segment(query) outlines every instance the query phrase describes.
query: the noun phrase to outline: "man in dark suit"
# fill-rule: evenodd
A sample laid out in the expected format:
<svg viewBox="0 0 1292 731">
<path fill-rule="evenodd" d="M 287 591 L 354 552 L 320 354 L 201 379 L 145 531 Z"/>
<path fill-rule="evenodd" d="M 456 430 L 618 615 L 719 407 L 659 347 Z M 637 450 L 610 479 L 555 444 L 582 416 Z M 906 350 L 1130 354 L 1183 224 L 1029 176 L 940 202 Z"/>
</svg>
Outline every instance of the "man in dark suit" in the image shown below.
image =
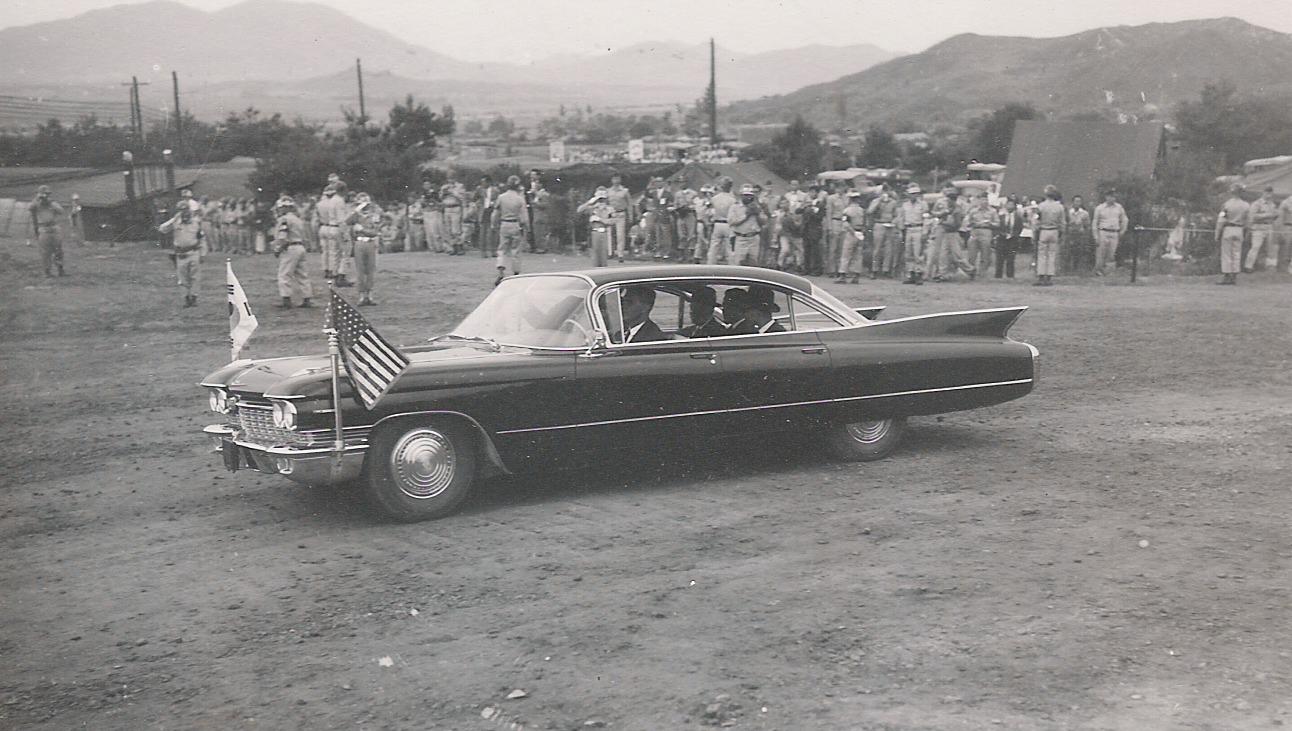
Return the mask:
<svg viewBox="0 0 1292 731">
<path fill-rule="evenodd" d="M 743 307 L 742 319 L 732 326 L 728 334 L 736 335 L 785 332 L 784 326 L 774 320 L 773 313 L 781 310 L 774 300 L 774 293 L 770 288 L 760 285 L 751 285 L 742 301 Z"/>
<path fill-rule="evenodd" d="M 661 341 L 667 339 L 657 324 L 650 320 L 649 316 L 655 302 L 656 294 L 654 288 L 639 285 L 627 287 L 622 294 L 620 306 L 622 311 L 624 328 L 621 341 L 630 343 L 656 341 Z"/>
<path fill-rule="evenodd" d="M 995 245 L 996 262 L 995 267 L 995 278 L 1001 278 L 1006 275 L 1011 279 L 1015 277 L 1015 258 L 1019 249 L 1021 233 L 1024 225 L 1024 216 L 1013 198 L 1006 200 L 1005 208 L 999 216 L 1000 226 L 996 234 Z"/>
<path fill-rule="evenodd" d="M 727 334 L 727 327 L 715 317 L 716 297 L 716 291 L 710 287 L 704 286 L 694 292 L 690 304 L 690 312 L 692 324 L 681 329 L 678 334 L 688 338 L 705 338 L 719 336 Z"/>
</svg>

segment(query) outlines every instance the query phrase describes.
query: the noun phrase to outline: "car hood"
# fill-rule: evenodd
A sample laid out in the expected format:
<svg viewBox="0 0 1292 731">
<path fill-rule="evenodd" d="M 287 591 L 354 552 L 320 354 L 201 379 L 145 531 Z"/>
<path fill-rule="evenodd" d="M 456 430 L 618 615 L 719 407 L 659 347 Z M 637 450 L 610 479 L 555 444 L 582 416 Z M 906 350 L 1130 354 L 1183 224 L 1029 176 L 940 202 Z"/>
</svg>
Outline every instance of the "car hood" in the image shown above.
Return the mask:
<svg viewBox="0 0 1292 731">
<path fill-rule="evenodd" d="M 331 366 L 328 354 L 317 354 L 268 359 L 235 361 L 209 375 L 201 381 L 203 386 L 222 387 L 234 393 L 283 398 L 317 397 L 330 396 Z M 459 364 L 471 360 L 493 361 L 504 354 L 476 347 L 462 346 L 433 346 L 429 348 L 408 349 L 404 351 L 410 362 L 410 370 L 434 369 L 443 364 Z M 342 370 L 342 397 L 350 395 L 349 379 Z"/>
</svg>

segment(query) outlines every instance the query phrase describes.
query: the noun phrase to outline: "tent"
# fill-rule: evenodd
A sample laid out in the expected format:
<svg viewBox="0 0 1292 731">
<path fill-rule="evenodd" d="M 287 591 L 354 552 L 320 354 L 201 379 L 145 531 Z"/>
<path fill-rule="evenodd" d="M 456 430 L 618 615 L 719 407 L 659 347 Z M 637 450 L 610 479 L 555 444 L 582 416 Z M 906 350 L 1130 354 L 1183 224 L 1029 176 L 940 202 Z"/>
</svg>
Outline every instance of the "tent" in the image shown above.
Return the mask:
<svg viewBox="0 0 1292 731">
<path fill-rule="evenodd" d="M 1122 124 L 1078 121 L 1051 122 L 1019 120 L 1016 124 L 1002 184 L 1002 194 L 1041 198 L 1046 185 L 1054 184 L 1066 200 L 1080 194 L 1088 200 L 1095 200 L 1098 183 L 1124 173 L 1152 177 L 1162 151 L 1163 127 L 1161 123 Z"/>
<path fill-rule="evenodd" d="M 762 162 L 754 161 L 725 164 L 698 162 L 688 163 L 670 177 L 670 182 L 677 182 L 681 185 L 696 190 L 705 185 L 717 186 L 718 179 L 725 176 L 733 180 L 733 190 L 738 191 L 744 184 L 760 185 L 778 195 L 783 194 L 788 188 L 787 182 L 779 176 L 769 170 Z"/>
</svg>

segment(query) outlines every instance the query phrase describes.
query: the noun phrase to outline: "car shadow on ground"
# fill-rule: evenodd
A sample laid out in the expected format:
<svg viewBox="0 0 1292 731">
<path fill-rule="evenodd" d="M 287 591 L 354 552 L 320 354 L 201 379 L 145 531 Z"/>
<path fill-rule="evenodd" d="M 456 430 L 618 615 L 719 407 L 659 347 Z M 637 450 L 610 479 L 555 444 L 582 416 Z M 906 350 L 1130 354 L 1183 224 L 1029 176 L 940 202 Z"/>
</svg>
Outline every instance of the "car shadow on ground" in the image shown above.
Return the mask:
<svg viewBox="0 0 1292 731">
<path fill-rule="evenodd" d="M 718 480 L 775 480 L 780 477 L 809 475 L 818 470 L 838 470 L 842 465 L 824 447 L 819 434 L 775 435 L 758 441 L 718 442 L 625 454 L 579 469 L 543 471 L 512 475 L 500 475 L 480 480 L 458 515 L 481 515 L 502 509 L 618 493 L 645 495 Z M 999 433 L 988 424 L 937 422 L 933 416 L 910 421 L 902 446 L 888 460 L 910 460 L 961 452 L 975 453 L 998 441 Z M 279 509 L 290 511 L 292 503 L 300 513 L 313 515 L 315 520 L 328 524 L 371 525 L 389 522 L 368 506 L 361 483 L 333 486 L 303 487 L 281 496 Z"/>
</svg>

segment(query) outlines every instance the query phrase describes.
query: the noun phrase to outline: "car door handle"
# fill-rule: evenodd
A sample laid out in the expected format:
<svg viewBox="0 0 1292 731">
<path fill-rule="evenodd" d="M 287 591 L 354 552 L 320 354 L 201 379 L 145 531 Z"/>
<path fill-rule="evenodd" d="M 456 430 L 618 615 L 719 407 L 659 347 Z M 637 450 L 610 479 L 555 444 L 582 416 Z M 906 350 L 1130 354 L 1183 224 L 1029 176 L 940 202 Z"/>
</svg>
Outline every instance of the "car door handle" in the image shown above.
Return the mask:
<svg viewBox="0 0 1292 731">
<path fill-rule="evenodd" d="M 692 359 L 707 360 L 712 364 L 716 364 L 717 353 L 693 353 L 688 356 Z"/>
<path fill-rule="evenodd" d="M 802 354 L 823 354 L 827 352 L 827 348 L 824 346 L 809 346 L 801 349 Z"/>
</svg>

